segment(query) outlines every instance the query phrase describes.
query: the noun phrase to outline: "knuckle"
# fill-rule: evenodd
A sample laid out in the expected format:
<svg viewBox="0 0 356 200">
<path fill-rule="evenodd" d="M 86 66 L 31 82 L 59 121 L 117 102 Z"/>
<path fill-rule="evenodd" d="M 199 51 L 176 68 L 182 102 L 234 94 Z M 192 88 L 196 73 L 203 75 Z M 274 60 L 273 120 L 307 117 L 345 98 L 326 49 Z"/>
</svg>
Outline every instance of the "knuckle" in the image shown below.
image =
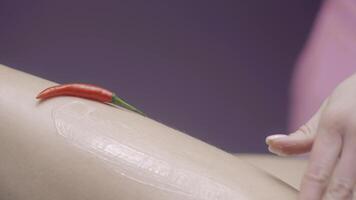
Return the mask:
<svg viewBox="0 0 356 200">
<path fill-rule="evenodd" d="M 343 117 L 344 119 L 346 115 L 347 117 L 347 113 L 346 111 L 334 108 L 329 108 L 326 112 L 325 110 L 324 117 L 325 115 L 324 119 L 325 121 L 337 123 L 337 122 L 342 121 Z"/>
<path fill-rule="evenodd" d="M 316 184 L 324 186 L 327 182 L 329 178 L 329 174 L 323 169 L 321 168 L 320 168 L 313 170 L 309 170 L 305 173 L 304 177 L 304 181 L 307 182 L 309 182 L 316 183 Z"/>
<path fill-rule="evenodd" d="M 350 198 L 353 194 L 353 185 L 350 181 L 339 179 L 334 179 L 336 180 L 332 180 L 326 193 L 326 197 L 327 197 L 330 199 L 350 199 Z"/>
<path fill-rule="evenodd" d="M 296 131 L 300 133 L 301 133 L 306 136 L 309 137 L 312 133 L 312 129 L 309 124 L 306 124 L 302 126 Z"/>
<path fill-rule="evenodd" d="M 348 111 L 343 110 L 334 108 L 330 108 L 324 112 L 323 115 L 321 122 L 321 124 L 322 126 L 327 128 L 330 130 L 339 130 L 348 120 Z"/>
</svg>

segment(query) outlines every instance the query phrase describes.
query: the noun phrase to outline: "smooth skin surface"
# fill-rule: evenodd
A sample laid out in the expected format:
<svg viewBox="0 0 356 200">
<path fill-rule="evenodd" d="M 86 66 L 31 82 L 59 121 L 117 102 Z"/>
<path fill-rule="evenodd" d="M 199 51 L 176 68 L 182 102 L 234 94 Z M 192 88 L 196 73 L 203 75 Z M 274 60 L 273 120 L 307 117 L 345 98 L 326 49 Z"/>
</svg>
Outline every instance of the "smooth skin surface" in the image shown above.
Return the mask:
<svg viewBox="0 0 356 200">
<path fill-rule="evenodd" d="M 35 98 L 39 92 L 55 83 L 0 65 L 0 199 L 9 200 L 95 200 L 99 199 L 104 200 L 191 200 L 256 200 L 295 199 L 298 191 L 264 171 L 256 168 L 235 156 L 143 116 L 129 111 L 93 101 L 72 97 L 58 97 L 39 103 Z"/>
</svg>

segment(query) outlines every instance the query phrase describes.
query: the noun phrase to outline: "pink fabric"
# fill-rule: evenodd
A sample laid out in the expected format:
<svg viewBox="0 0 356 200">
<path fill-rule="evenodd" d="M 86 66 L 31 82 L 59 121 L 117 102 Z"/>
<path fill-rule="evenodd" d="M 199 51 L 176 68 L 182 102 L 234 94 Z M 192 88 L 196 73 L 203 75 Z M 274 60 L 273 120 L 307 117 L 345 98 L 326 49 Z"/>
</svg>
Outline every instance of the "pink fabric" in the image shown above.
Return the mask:
<svg viewBox="0 0 356 200">
<path fill-rule="evenodd" d="M 289 126 L 291 131 L 293 131 L 308 120 L 318 109 L 322 102 L 342 80 L 356 72 L 356 0 L 326 0 L 317 19 L 313 31 L 297 64 L 292 84 L 291 104 L 290 115 L 290 122 Z"/>
</svg>

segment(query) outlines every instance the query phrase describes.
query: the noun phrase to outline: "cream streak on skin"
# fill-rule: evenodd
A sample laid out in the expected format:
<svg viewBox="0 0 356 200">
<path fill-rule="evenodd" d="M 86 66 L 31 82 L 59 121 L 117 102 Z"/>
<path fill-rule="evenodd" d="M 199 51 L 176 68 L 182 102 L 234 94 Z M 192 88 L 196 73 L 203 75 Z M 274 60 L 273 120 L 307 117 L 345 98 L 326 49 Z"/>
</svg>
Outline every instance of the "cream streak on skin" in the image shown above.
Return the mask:
<svg viewBox="0 0 356 200">
<path fill-rule="evenodd" d="M 179 163 L 174 161 L 174 158 L 164 157 L 164 152 L 159 154 L 157 150 L 152 146 L 143 151 L 139 141 L 136 136 L 141 135 L 142 131 L 131 126 L 129 121 L 121 120 L 115 120 L 107 118 L 104 111 L 93 108 L 84 103 L 77 101 L 73 101 L 53 109 L 52 115 L 58 134 L 64 138 L 73 145 L 99 158 L 111 169 L 123 176 L 139 184 L 143 184 L 149 187 L 173 193 L 184 199 L 211 200 L 223 200 L 234 199 L 243 200 L 248 198 L 242 196 L 238 191 L 234 190 L 219 182 L 211 178 L 197 167 L 189 163 Z M 121 134 L 125 136 L 119 141 L 115 140 L 114 131 L 116 126 L 121 126 L 123 131 L 115 134 Z"/>
</svg>

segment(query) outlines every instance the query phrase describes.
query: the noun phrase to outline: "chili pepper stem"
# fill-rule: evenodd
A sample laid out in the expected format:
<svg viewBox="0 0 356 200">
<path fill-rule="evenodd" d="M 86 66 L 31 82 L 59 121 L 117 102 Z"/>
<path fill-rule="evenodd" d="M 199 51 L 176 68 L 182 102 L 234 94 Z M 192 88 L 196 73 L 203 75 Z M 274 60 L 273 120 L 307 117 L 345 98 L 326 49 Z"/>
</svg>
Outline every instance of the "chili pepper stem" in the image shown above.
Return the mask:
<svg viewBox="0 0 356 200">
<path fill-rule="evenodd" d="M 144 116 L 147 116 L 144 113 L 133 106 L 129 104 L 122 99 L 115 95 L 113 95 L 112 98 L 112 103 L 116 105 L 120 106 L 132 111 L 140 114 Z"/>
</svg>

